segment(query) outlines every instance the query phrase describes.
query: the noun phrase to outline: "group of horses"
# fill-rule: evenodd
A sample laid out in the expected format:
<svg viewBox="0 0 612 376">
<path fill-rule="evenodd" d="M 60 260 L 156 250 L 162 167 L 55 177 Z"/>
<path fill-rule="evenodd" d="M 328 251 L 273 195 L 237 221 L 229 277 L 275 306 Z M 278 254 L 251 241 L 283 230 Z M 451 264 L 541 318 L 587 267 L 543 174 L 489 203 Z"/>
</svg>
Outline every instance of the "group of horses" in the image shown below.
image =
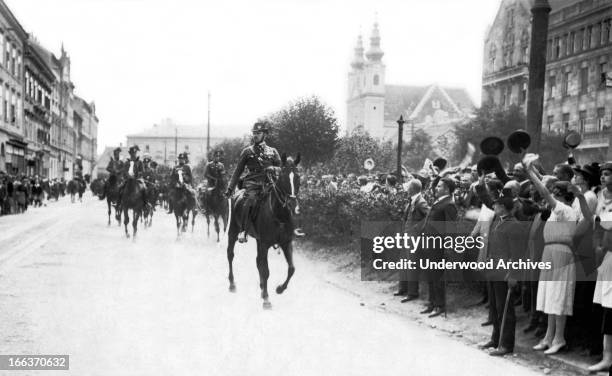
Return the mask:
<svg viewBox="0 0 612 376">
<path fill-rule="evenodd" d="M 178 240 L 186 230 L 191 216 L 192 232 L 198 211 L 207 218 L 207 236 L 210 237 L 210 223 L 212 219 L 217 236 L 217 242 L 220 242 L 221 220 L 223 224 L 223 231 L 227 236 L 227 256 L 229 267 L 229 291 L 236 292 L 236 286 L 233 267 L 234 247 L 241 230 L 240 220 L 243 209 L 242 191 L 238 191 L 229 201 L 224 195 L 228 183 L 224 177 L 218 178 L 214 185 L 198 191 L 195 198 L 183 181 L 182 176 L 179 172 L 178 184 L 169 187 L 168 179 L 160 179 L 157 184 L 151 183 L 144 186 L 136 178 L 130 177 L 123 182 L 99 180 L 92 182 L 92 189 L 101 199 L 106 198 L 108 210 L 108 223 L 110 227 L 112 207 L 115 207 L 115 217 L 119 225 L 122 215 L 126 237 L 131 237 L 128 229 L 130 209 L 132 213 L 132 237 L 136 237 L 138 224 L 141 217 L 146 226 L 150 226 L 155 207 L 167 208 L 170 202 L 176 222 Z M 257 249 L 256 262 L 260 279 L 261 296 L 264 308 L 271 308 L 267 285 L 269 276 L 268 251 L 271 247 L 281 247 L 288 266 L 286 280 L 275 289 L 278 295 L 285 291 L 295 271 L 293 256 L 292 240 L 297 233 L 293 220 L 293 215 L 299 214 L 298 196 L 300 180 L 297 168 L 300 161 L 300 154 L 294 159 L 283 154 L 281 158 L 281 167 L 266 173 L 267 183 L 262 193 L 249 229 L 249 235 L 256 239 Z"/>
</svg>

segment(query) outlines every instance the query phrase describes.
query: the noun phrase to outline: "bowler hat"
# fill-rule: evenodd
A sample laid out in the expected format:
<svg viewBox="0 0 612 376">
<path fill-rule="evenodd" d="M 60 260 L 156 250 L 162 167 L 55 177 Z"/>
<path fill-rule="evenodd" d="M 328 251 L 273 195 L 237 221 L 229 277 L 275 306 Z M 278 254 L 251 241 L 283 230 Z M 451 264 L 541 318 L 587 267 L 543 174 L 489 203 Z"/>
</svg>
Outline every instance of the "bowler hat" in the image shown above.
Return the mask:
<svg viewBox="0 0 612 376">
<path fill-rule="evenodd" d="M 565 137 L 563 142 L 563 146 L 566 148 L 573 149 L 577 147 L 581 142 L 581 137 L 579 133 L 573 130 L 567 133 Z"/>
<path fill-rule="evenodd" d="M 118 147 L 114 149 L 113 152 L 121 152 L 122 151 L 121 147 Z"/>
<path fill-rule="evenodd" d="M 443 171 L 447 164 L 447 160 L 443 158 L 438 158 L 433 161 L 433 165 L 438 168 L 439 171 Z"/>
<path fill-rule="evenodd" d="M 507 144 L 509 149 L 514 153 L 520 153 L 527 149 L 530 145 L 531 139 L 529 135 L 526 131 L 522 130 L 516 130 L 510 134 L 507 140 Z"/>
<path fill-rule="evenodd" d="M 493 136 L 487 137 L 481 141 L 480 145 L 480 149 L 484 155 L 499 155 L 503 151 L 504 147 L 504 143 L 500 138 Z"/>
</svg>

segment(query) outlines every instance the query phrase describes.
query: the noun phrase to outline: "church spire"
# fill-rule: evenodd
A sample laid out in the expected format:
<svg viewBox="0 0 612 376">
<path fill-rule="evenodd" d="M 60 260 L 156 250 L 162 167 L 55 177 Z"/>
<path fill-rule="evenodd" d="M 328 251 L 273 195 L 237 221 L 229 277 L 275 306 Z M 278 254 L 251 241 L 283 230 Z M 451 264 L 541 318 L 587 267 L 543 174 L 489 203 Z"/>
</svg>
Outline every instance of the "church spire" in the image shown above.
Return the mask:
<svg viewBox="0 0 612 376">
<path fill-rule="evenodd" d="M 380 47 L 380 34 L 378 28 L 378 22 L 375 22 L 373 28 L 370 40 L 370 47 L 366 54 L 367 59 L 374 62 L 379 62 L 383 56 L 385 54 Z"/>
<path fill-rule="evenodd" d="M 362 37 L 363 36 L 359 35 L 355 49 L 354 48 L 355 54 L 353 60 L 351 63 L 351 67 L 357 70 L 362 69 L 365 63 L 365 61 L 363 55 L 364 51 Z"/>
</svg>

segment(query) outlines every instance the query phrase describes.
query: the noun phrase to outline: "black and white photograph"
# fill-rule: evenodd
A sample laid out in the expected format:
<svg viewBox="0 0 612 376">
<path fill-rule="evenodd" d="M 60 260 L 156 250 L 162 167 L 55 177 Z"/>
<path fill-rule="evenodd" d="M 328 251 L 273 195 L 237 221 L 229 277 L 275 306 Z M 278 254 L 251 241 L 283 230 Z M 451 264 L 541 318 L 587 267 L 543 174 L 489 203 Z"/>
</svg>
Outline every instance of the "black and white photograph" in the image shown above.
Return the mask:
<svg viewBox="0 0 612 376">
<path fill-rule="evenodd" d="M 464 375 L 612 375 L 612 0 L 0 0 L 0 375 L 186 376 L 191 375 L 255 376 Z"/>
</svg>

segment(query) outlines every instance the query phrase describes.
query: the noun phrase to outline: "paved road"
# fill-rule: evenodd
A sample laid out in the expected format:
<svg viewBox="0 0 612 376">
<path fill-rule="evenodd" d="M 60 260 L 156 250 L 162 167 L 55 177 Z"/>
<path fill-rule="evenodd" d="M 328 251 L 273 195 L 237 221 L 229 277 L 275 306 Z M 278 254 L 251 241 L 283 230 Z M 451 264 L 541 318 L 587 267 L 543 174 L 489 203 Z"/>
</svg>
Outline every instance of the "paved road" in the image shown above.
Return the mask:
<svg viewBox="0 0 612 376">
<path fill-rule="evenodd" d="M 237 247 L 235 265 L 237 293 L 228 292 L 225 250 L 206 239 L 202 219 L 196 223 L 196 231 L 176 242 L 173 218 L 157 212 L 152 229 L 142 230 L 136 241 L 125 239 L 121 227 L 106 225 L 105 206 L 88 196 L 84 203 L 71 204 L 66 200 L 16 216 L 0 217 L 0 354 L 70 354 L 70 374 L 79 375 L 425 375 L 528 375 L 536 373 L 504 359 L 497 359 L 397 316 L 360 306 L 357 298 L 324 282 L 322 276 L 324 268 L 301 257 L 296 258 L 297 273 L 284 295 L 271 295 L 273 310 L 263 311 L 260 300 L 253 241 Z M 270 251 L 271 287 L 285 279 L 286 267 L 282 254 Z M 49 374 L 44 371 L 28 373 L 21 371 L 12 374 Z"/>
</svg>

